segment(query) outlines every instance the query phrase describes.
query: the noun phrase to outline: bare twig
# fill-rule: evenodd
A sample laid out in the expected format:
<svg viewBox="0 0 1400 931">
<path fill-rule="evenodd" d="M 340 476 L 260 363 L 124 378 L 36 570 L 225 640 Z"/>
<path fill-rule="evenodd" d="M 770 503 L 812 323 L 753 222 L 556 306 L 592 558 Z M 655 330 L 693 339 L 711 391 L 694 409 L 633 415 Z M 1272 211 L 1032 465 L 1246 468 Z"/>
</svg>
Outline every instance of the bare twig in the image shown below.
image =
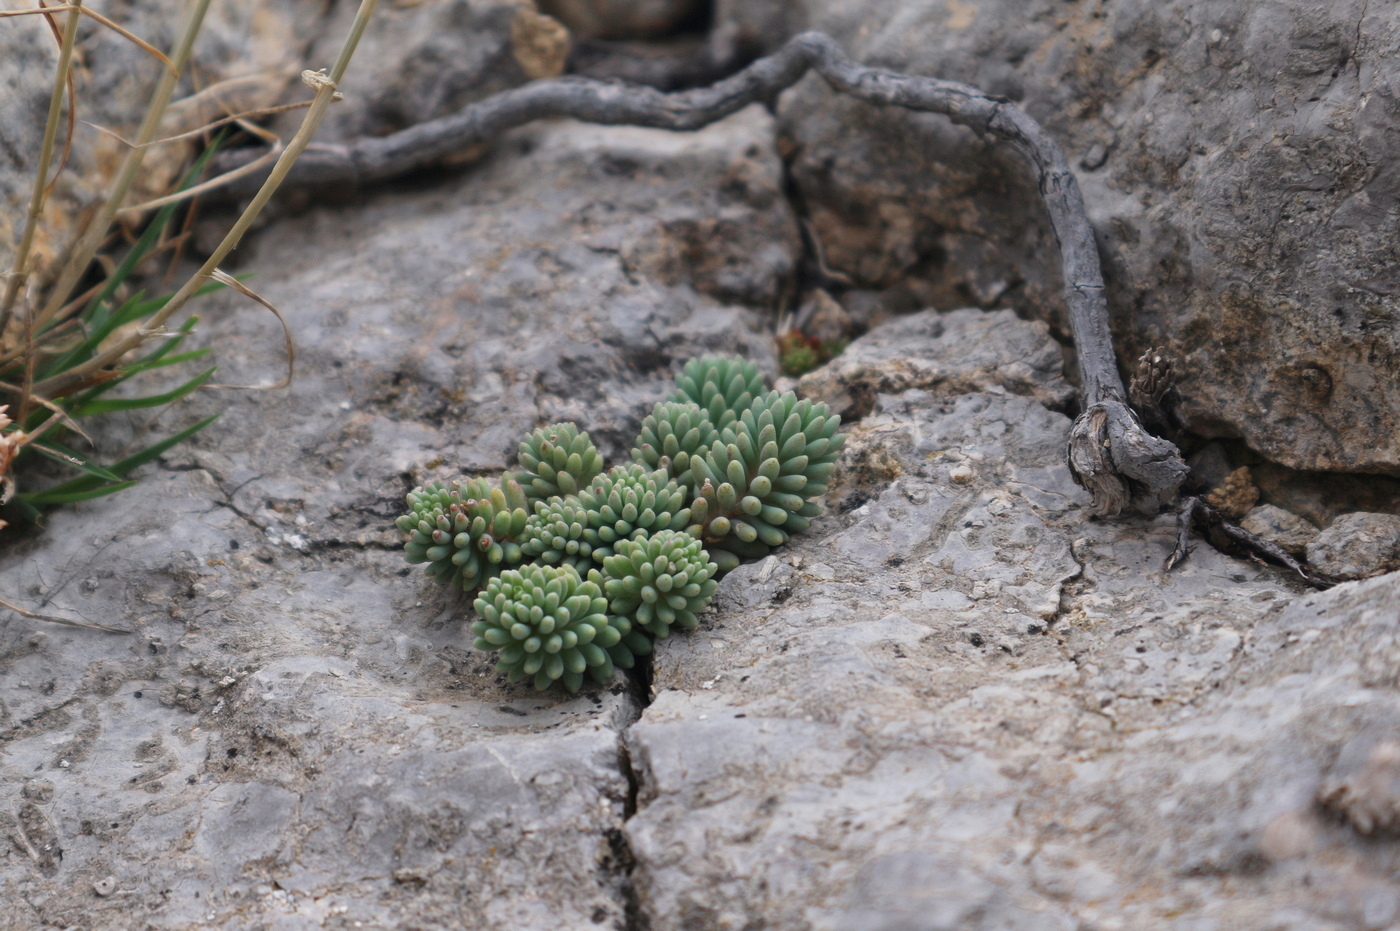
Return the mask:
<svg viewBox="0 0 1400 931">
<path fill-rule="evenodd" d="M 1288 568 L 1299 575 L 1308 585 L 1324 590 L 1338 584 L 1338 579 L 1318 573 L 1280 547 L 1252 533 L 1225 517 L 1222 512 L 1195 496 L 1187 496 L 1182 501 L 1177 514 L 1176 545 L 1163 566 L 1164 571 L 1170 571 L 1190 553 L 1189 540 L 1193 529 L 1197 530 L 1219 549 Z"/>
<path fill-rule="evenodd" d="M 1061 251 L 1066 301 L 1083 379 L 1084 408 L 1072 435 L 1068 460 L 1077 478 L 1090 489 L 1099 512 L 1116 513 L 1131 500 L 1152 513 L 1174 502 L 1187 471 L 1175 446 L 1147 432 L 1129 408 L 1113 349 L 1097 248 L 1078 184 L 1060 147 L 1035 121 L 1011 103 L 967 85 L 865 67 L 850 60 L 831 37 L 811 31 L 792 38 L 781 50 L 708 87 L 668 94 L 649 87 L 570 77 L 541 81 L 499 93 L 450 115 L 383 137 L 360 139 L 351 144 L 310 148 L 288 176 L 288 183 L 305 185 L 360 184 L 383 180 L 433 163 L 467 147 L 492 140 L 507 130 L 541 118 L 566 117 L 609 125 L 637 125 L 684 131 L 700 129 L 757 101 L 768 101 L 813 69 L 835 90 L 874 104 L 939 113 L 978 132 L 1004 140 L 1025 157 L 1034 172 Z M 258 179 L 256 174 L 224 190 L 239 194 Z"/>
</svg>

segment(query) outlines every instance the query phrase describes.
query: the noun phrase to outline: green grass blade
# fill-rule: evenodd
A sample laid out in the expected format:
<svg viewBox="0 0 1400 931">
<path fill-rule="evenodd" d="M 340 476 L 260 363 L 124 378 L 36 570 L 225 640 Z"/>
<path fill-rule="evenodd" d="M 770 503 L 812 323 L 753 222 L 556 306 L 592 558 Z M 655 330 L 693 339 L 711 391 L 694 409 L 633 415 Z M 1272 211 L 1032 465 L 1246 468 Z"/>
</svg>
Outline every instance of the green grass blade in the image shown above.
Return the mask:
<svg viewBox="0 0 1400 931">
<path fill-rule="evenodd" d="M 122 477 L 117 475 L 61 444 L 45 438 L 45 442 L 30 444 L 35 452 L 52 460 L 72 467 L 103 481 L 118 482 Z"/>
<path fill-rule="evenodd" d="M 212 349 L 207 347 L 163 358 L 147 358 L 125 370 L 126 377 L 145 371 L 177 365 L 184 362 L 208 356 L 212 353 Z"/>
<path fill-rule="evenodd" d="M 181 202 L 176 202 L 162 207 L 124 259 L 117 267 L 102 290 L 90 301 L 83 315 L 96 329 L 103 325 L 101 310 L 102 306 L 156 244 Z M 209 161 L 221 146 L 227 131 L 222 129 L 181 180 L 179 190 L 184 190 L 193 185 Z"/>
<path fill-rule="evenodd" d="M 214 414 L 142 451 L 125 458 L 109 466 L 110 470 L 123 477 L 134 469 L 154 459 L 175 445 L 198 432 L 219 418 L 220 414 Z"/>
<path fill-rule="evenodd" d="M 29 495 L 19 495 L 19 499 L 32 506 L 39 507 L 73 503 L 105 496 L 127 489 L 138 483 L 134 479 L 117 483 L 100 485 L 94 488 L 71 492 L 62 492 L 52 490 Z"/>
<path fill-rule="evenodd" d="M 140 372 L 176 364 L 210 354 L 212 350 L 207 348 L 167 357 L 168 353 L 179 345 L 196 324 L 199 318 L 193 315 L 178 331 L 176 335 L 166 340 L 159 346 L 139 361 L 123 369 L 120 376 L 91 389 L 76 398 L 66 402 L 70 409 L 78 409 Z"/>
<path fill-rule="evenodd" d="M 73 407 L 70 413 L 75 417 L 81 417 L 120 411 L 143 409 L 166 405 L 183 397 L 199 387 L 210 379 L 216 370 L 215 366 L 207 369 L 176 388 L 164 393 L 136 398 L 98 399 L 79 407 Z"/>
<path fill-rule="evenodd" d="M 220 415 L 216 413 L 143 450 L 108 466 L 107 470 L 121 479 L 140 466 L 154 459 L 172 447 L 193 435 L 217 419 Z M 66 503 L 70 500 L 67 496 L 92 491 L 99 487 L 101 481 L 91 476 L 83 476 L 63 483 L 41 492 L 20 496 L 31 503 Z"/>
</svg>

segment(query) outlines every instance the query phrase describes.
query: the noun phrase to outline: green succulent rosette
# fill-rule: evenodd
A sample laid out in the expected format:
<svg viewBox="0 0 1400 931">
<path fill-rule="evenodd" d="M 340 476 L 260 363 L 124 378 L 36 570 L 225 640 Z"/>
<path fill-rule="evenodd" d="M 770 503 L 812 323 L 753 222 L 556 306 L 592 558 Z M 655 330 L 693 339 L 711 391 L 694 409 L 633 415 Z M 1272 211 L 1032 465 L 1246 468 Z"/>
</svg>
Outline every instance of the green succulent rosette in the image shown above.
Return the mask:
<svg viewBox="0 0 1400 931">
<path fill-rule="evenodd" d="M 520 544 L 527 557 L 538 560 L 548 565 L 570 565 L 583 575 L 595 564 L 591 556 L 593 545 L 585 537 L 590 525 L 589 513 L 576 496 L 553 497 L 546 502 L 535 502 L 535 514 L 530 517 L 520 538 Z"/>
<path fill-rule="evenodd" d="M 582 539 L 590 547 L 592 559 L 599 564 L 612 553 L 616 541 L 649 535 L 665 530 L 682 530 L 691 523 L 690 509 L 687 505 L 688 490 L 684 489 L 664 470 L 649 470 L 639 463 L 627 463 L 615 467 L 596 479 L 578 495 L 578 501 L 588 518 Z"/>
<path fill-rule="evenodd" d="M 586 432 L 580 432 L 574 423 L 565 422 L 540 427 L 519 444 L 518 460 L 521 470 L 511 474 L 511 478 L 520 483 L 526 494 L 532 500 L 547 501 L 550 497 L 575 495 L 603 471 L 603 460 Z"/>
<path fill-rule="evenodd" d="M 521 562 L 524 553 L 516 541 L 528 521 L 528 502 L 519 484 L 507 479 L 496 489 L 483 479 L 455 481 L 449 484 L 432 483 L 415 489 L 407 495 L 408 512 L 396 519 L 396 526 L 406 534 L 405 555 L 410 564 L 425 564 L 429 575 L 468 591 L 474 590 L 501 571 Z"/>
<path fill-rule="evenodd" d="M 697 614 L 707 606 L 718 585 L 714 578 L 719 569 L 696 538 L 685 532 L 663 531 L 645 539 L 617 541 L 614 554 L 604 560 L 604 590 L 611 614 L 628 618 L 638 627 L 656 637 L 667 637 L 672 628 L 689 629 L 698 625 Z"/>
<path fill-rule="evenodd" d="M 838 433 L 839 416 L 831 414 L 827 405 L 772 391 L 754 402 L 703 455 L 694 458 L 691 468 L 700 485 L 692 507 L 693 529 L 724 573 L 732 569 L 743 559 L 757 558 L 786 541 L 792 533 L 806 529 L 821 508 L 816 500 L 825 495 L 844 436 Z"/>
<path fill-rule="evenodd" d="M 610 682 L 615 666 L 610 651 L 621 642 L 626 624 L 613 624 L 607 614 L 607 601 L 596 581 L 584 581 L 573 567 L 532 564 L 517 570 L 507 570 L 494 577 L 473 604 L 480 619 L 472 624 L 476 648 L 500 652 L 497 669 L 507 674 L 512 683 L 531 677 L 536 688 L 542 690 L 560 680 L 570 692 L 577 692 L 586 673 L 597 682 Z"/>
<path fill-rule="evenodd" d="M 761 373 L 753 363 L 742 358 L 710 355 L 691 360 L 677 377 L 676 382 L 678 390 L 667 399 L 673 402 L 691 401 L 699 406 L 716 429 L 722 429 L 737 420 L 740 413 L 749 407 L 753 400 L 763 394 L 765 387 Z"/>
<path fill-rule="evenodd" d="M 657 404 L 650 415 L 643 421 L 636 447 L 631 450 L 632 459 L 652 470 L 665 469 L 683 488 L 699 484 L 692 475 L 691 462 L 693 457 L 704 452 L 719 436 L 719 432 L 703 409 L 693 401 L 674 401 Z"/>
</svg>

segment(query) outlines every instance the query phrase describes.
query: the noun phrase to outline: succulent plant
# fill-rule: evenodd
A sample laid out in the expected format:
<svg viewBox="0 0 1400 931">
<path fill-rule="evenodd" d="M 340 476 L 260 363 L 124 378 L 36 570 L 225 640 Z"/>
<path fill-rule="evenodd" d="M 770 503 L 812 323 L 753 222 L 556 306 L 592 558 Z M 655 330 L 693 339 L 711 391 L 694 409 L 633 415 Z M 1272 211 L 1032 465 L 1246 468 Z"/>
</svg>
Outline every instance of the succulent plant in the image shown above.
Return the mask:
<svg viewBox="0 0 1400 931">
<path fill-rule="evenodd" d="M 701 407 L 714 427 L 721 430 L 733 422 L 765 389 L 762 375 L 754 364 L 742 358 L 710 355 L 691 360 L 676 378 L 678 389 L 668 400 L 673 401 L 690 401 Z"/>
<path fill-rule="evenodd" d="M 824 404 L 796 398 L 792 393 L 771 392 L 753 402 L 705 453 L 692 459 L 692 472 L 700 484 L 691 510 L 696 532 L 722 571 L 730 571 L 743 558 L 756 558 L 787 541 L 791 533 L 805 530 L 820 508 L 816 500 L 825 494 L 844 436 L 836 432 L 841 420 Z"/>
<path fill-rule="evenodd" d="M 589 528 L 589 513 L 577 497 L 571 495 L 567 498 L 553 497 L 546 502 L 535 502 L 535 512 L 527 521 L 520 543 L 526 556 L 550 565 L 571 565 L 581 574 L 585 574 L 595 564 L 591 556 L 593 545 L 584 537 Z"/>
<path fill-rule="evenodd" d="M 528 503 L 519 483 L 506 479 L 499 488 L 493 488 L 484 480 L 453 481 L 450 485 L 432 483 L 415 489 L 407 495 L 408 513 L 398 518 L 395 525 L 408 536 L 405 545 L 406 560 L 412 564 L 426 563 L 430 575 L 470 592 L 501 571 L 519 563 L 525 555 L 515 539 L 524 531 L 528 516 Z"/>
<path fill-rule="evenodd" d="M 688 494 L 665 470 L 650 471 L 638 463 L 627 463 L 615 467 L 596 479 L 578 495 L 578 502 L 586 513 L 588 522 L 582 539 L 589 545 L 594 563 L 600 563 L 611 554 L 616 541 L 649 535 L 665 530 L 682 530 L 691 523 L 690 509 L 686 505 Z"/>
<path fill-rule="evenodd" d="M 564 422 L 535 429 L 519 446 L 518 462 L 522 469 L 512 474 L 511 478 L 520 483 L 529 499 L 544 501 L 556 496 L 575 495 L 603 471 L 603 460 L 586 432 L 580 432 L 574 423 Z"/>
<path fill-rule="evenodd" d="M 512 683 L 531 676 L 536 688 L 541 690 L 560 680 L 572 693 L 578 690 L 586 672 L 599 683 L 611 680 L 614 666 L 609 650 L 621 642 L 626 624 L 612 624 L 607 614 L 607 602 L 598 583 L 581 579 L 574 567 L 533 564 L 503 572 L 491 579 L 473 605 L 480 619 L 472 624 L 476 648 L 499 651 L 498 670 L 506 673 Z"/>
<path fill-rule="evenodd" d="M 667 637 L 672 627 L 687 629 L 697 626 L 697 614 L 708 604 L 717 586 L 714 577 L 719 570 L 697 538 L 683 532 L 663 531 L 644 539 L 617 541 L 614 554 L 604 560 L 604 590 L 611 614 L 633 620 L 636 626 L 657 637 Z"/>
<path fill-rule="evenodd" d="M 746 559 L 760 557 L 808 526 L 826 492 L 844 438 L 838 431 L 840 420 L 826 405 L 765 389 L 757 367 L 742 359 L 711 356 L 690 362 L 677 379 L 678 391 L 645 418 L 630 461 L 603 473 L 602 460 L 587 434 L 566 422 L 537 429 L 520 444 L 519 468 L 494 488 L 482 479 L 421 486 L 408 495 L 409 512 L 398 519 L 409 563 L 426 563 L 431 575 L 467 590 L 483 589 L 476 599 L 475 645 L 501 652 L 498 667 L 516 681 L 530 676 L 540 690 L 559 680 L 576 692 L 586 675 L 608 682 L 616 666 L 629 669 L 653 650 L 652 638 L 693 627 L 717 588 L 717 577 Z"/>
<path fill-rule="evenodd" d="M 699 484 L 693 480 L 690 461 L 698 453 L 703 453 L 719 436 L 719 432 L 699 405 L 692 401 L 672 401 L 657 404 L 650 415 L 643 421 L 636 446 L 631 452 L 633 460 L 654 470 L 666 469 L 682 488 Z"/>
</svg>

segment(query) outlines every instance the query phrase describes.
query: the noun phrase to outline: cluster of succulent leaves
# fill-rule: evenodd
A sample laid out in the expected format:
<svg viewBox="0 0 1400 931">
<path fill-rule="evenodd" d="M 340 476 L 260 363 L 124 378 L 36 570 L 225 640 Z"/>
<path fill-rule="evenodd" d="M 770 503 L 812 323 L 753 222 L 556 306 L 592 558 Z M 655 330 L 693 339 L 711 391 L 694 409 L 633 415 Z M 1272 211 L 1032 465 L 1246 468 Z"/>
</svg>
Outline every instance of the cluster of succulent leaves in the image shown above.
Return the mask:
<svg viewBox="0 0 1400 931">
<path fill-rule="evenodd" d="M 499 652 L 498 668 L 513 681 L 529 678 L 542 690 L 558 680 L 575 692 L 587 676 L 604 683 L 651 651 L 653 639 L 696 626 L 722 575 L 748 559 L 759 558 L 808 526 L 826 492 L 844 438 L 828 406 L 767 389 L 756 366 L 740 358 L 710 356 L 690 361 L 677 378 L 677 390 L 645 418 L 629 461 L 607 470 L 589 435 L 568 422 L 538 428 L 519 445 L 518 469 L 493 482 L 482 478 L 430 484 L 412 490 L 397 525 L 406 536 L 405 557 L 445 583 L 476 593 L 475 646 Z"/>
</svg>

